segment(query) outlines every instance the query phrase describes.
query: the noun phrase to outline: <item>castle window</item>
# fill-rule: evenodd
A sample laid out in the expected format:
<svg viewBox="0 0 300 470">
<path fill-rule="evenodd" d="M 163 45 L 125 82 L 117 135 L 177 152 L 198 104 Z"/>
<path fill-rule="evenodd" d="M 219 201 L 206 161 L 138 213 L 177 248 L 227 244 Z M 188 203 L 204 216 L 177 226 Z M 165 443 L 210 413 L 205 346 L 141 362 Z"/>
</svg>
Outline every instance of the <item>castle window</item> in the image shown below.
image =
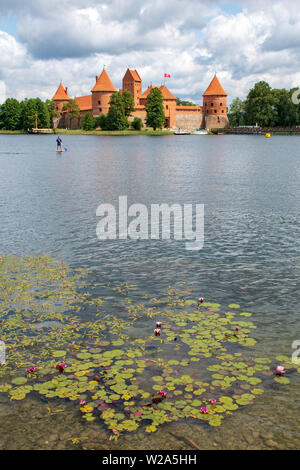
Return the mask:
<svg viewBox="0 0 300 470">
<path fill-rule="evenodd" d="M 102 108 L 100 106 L 99 111 L 100 112 L 102 112 Z"/>
<path fill-rule="evenodd" d="M 213 103 L 211 103 L 212 108 L 213 107 Z"/>
<path fill-rule="evenodd" d="M 215 108 L 214 112 L 216 113 L 217 111 Z"/>
<path fill-rule="evenodd" d="M 166 105 L 166 109 L 168 109 L 168 105 Z"/>
<path fill-rule="evenodd" d="M 222 113 L 224 113 L 224 109 L 222 109 Z"/>
<path fill-rule="evenodd" d="M 99 106 L 101 103 L 99 99 L 98 102 Z"/>
<path fill-rule="evenodd" d="M 222 103 L 220 103 L 220 106 L 222 106 Z"/>
</svg>

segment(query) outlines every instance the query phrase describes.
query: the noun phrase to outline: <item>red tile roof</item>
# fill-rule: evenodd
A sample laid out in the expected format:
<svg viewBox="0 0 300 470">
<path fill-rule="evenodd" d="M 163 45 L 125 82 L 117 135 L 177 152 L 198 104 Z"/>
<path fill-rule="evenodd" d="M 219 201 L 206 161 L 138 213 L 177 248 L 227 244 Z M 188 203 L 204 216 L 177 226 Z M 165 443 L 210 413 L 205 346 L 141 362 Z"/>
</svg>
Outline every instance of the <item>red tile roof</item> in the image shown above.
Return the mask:
<svg viewBox="0 0 300 470">
<path fill-rule="evenodd" d="M 63 86 L 61 82 L 55 94 L 52 99 L 53 100 L 70 100 L 70 98 L 66 92 L 66 91 Z"/>
<path fill-rule="evenodd" d="M 164 100 L 165 99 L 169 99 L 176 100 L 176 96 L 175 98 L 174 96 L 169 90 L 166 86 L 161 86 L 159 87 L 162 92 Z"/>
<path fill-rule="evenodd" d="M 216 75 L 215 75 L 207 89 L 204 93 L 203 96 L 214 95 L 218 95 L 227 96 L 227 94 L 220 83 Z"/>
<path fill-rule="evenodd" d="M 135 81 L 139 81 L 140 82 L 142 81 L 137 71 L 138 70 L 132 70 L 128 69 Z"/>
<path fill-rule="evenodd" d="M 159 86 L 161 87 L 156 87 L 160 89 L 162 93 L 163 99 L 169 99 L 176 100 L 176 99 L 168 89 L 166 86 Z M 153 88 L 156 88 L 151 85 L 147 89 L 141 96 L 140 98 L 143 99 L 144 97 L 144 99 L 148 97 L 148 95 Z"/>
<path fill-rule="evenodd" d="M 114 86 L 109 77 L 105 69 L 104 68 L 101 74 L 98 78 L 95 85 L 91 91 L 104 91 L 117 92 L 117 90 Z"/>
<path fill-rule="evenodd" d="M 92 110 L 92 95 L 86 95 L 88 96 L 84 96 L 78 97 L 74 99 L 75 101 L 78 105 L 81 111 L 87 111 Z"/>
</svg>

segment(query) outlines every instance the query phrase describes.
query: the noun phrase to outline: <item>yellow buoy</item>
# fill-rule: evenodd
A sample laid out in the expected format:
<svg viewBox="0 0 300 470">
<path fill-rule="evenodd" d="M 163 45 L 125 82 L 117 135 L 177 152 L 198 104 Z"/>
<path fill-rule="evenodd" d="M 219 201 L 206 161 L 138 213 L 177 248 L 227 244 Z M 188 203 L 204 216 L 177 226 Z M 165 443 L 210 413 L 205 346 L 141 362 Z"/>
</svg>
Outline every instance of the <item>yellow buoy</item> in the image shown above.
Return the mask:
<svg viewBox="0 0 300 470">
<path fill-rule="evenodd" d="M 266 138 L 270 138 L 271 136 L 272 135 L 268 133 L 265 135 Z"/>
</svg>

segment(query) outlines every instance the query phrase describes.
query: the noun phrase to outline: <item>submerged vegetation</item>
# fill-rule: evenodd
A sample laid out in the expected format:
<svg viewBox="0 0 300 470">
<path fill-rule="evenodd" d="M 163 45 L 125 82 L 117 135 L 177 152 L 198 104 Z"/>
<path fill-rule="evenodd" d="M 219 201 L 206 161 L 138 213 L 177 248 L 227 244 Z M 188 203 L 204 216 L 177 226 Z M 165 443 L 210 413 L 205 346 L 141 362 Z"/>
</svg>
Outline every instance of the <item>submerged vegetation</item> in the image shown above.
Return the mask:
<svg viewBox="0 0 300 470">
<path fill-rule="evenodd" d="M 170 287 L 162 298 L 148 298 L 146 294 L 142 296 L 141 303 L 131 296 L 132 285 L 125 283 L 115 286 L 103 286 L 110 298 L 113 291 L 114 304 L 112 313 L 104 295 L 101 299 L 89 288 L 87 270 L 72 270 L 62 262 L 58 262 L 48 255 L 38 257 L 28 256 L 22 258 L 7 256 L 0 257 L 0 307 L 1 339 L 6 344 L 6 362 L 0 366 L 0 392 L 7 394 L 11 400 L 25 400 L 28 395 L 39 397 L 46 405 L 53 400 L 70 400 L 78 411 L 78 419 L 89 421 L 99 420 L 107 428 L 107 439 L 118 439 L 121 434 L 143 428 L 146 433 L 153 433 L 163 424 L 190 418 L 212 426 L 220 426 L 224 418 L 240 408 L 253 403 L 269 382 L 288 385 L 295 367 L 286 356 L 278 356 L 275 361 L 265 357 L 256 357 L 253 350 L 256 342 L 251 334 L 255 328 L 250 313 L 241 311 L 240 305 L 233 304 L 223 309 L 220 304 L 194 300 L 186 286 Z M 153 333 L 159 327 L 160 335 Z"/>
</svg>

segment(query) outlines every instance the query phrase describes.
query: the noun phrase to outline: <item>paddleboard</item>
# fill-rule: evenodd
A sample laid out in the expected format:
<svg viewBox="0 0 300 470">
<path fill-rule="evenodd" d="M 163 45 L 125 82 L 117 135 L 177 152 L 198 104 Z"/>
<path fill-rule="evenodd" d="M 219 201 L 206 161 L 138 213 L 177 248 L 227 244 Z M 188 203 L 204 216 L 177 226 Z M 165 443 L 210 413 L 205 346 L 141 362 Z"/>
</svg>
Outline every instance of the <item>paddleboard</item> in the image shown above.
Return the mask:
<svg viewBox="0 0 300 470">
<path fill-rule="evenodd" d="M 56 150 L 56 152 L 60 153 L 65 152 L 65 150 Z"/>
</svg>

